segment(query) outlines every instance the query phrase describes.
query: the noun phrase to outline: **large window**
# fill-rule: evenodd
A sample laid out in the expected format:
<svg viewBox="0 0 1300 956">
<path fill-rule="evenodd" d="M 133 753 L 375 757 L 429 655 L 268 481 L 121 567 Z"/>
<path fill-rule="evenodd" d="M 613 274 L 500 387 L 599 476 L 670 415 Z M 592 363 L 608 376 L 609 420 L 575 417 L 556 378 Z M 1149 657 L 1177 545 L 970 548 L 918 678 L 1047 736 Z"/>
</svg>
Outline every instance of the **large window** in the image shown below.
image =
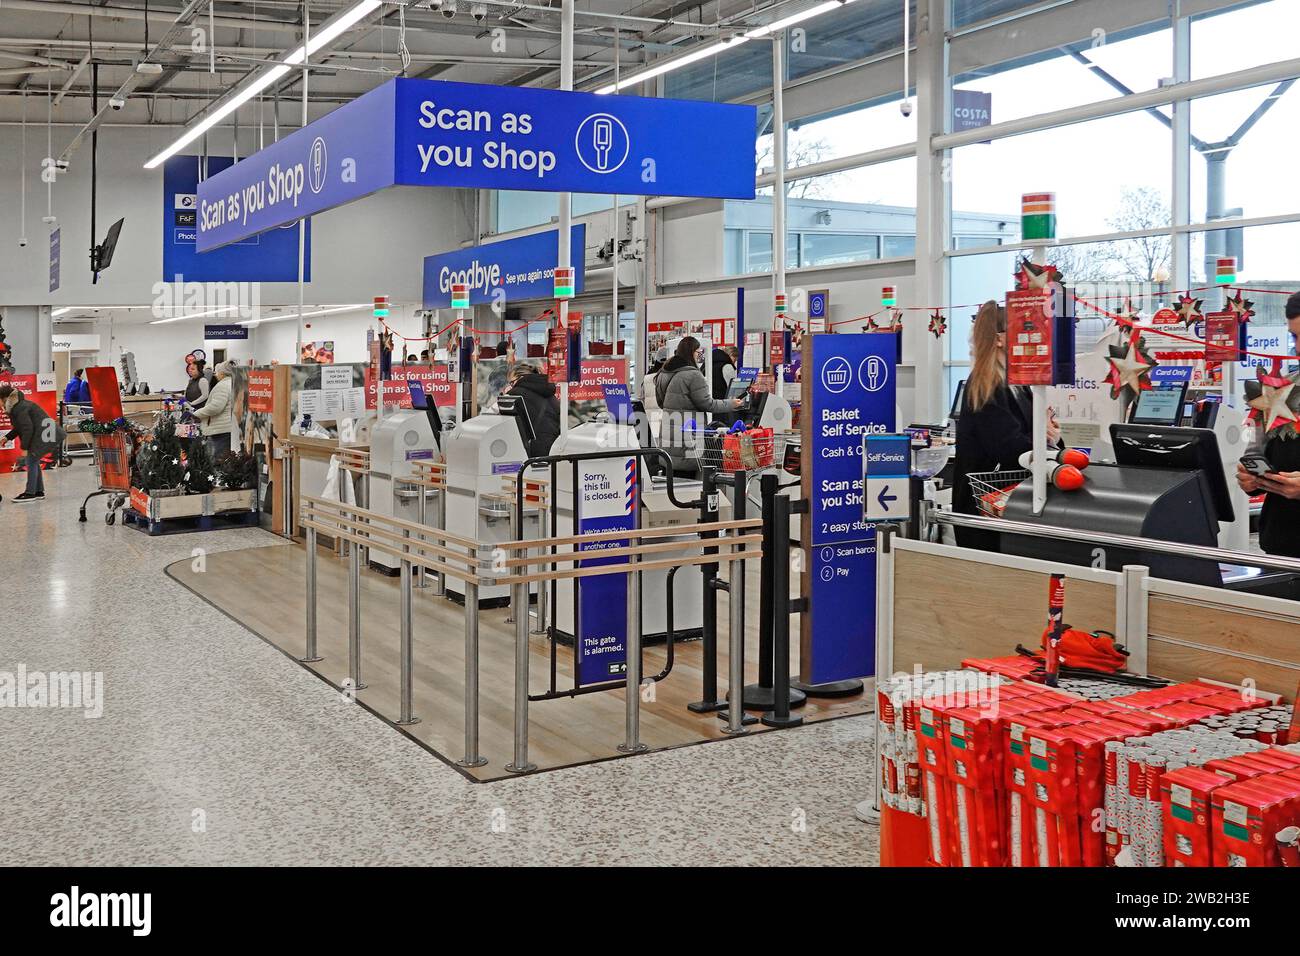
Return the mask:
<svg viewBox="0 0 1300 956">
<path fill-rule="evenodd" d="M 952 151 L 952 208 L 997 214 L 1018 224 L 1022 194 L 1048 190 L 1056 192 L 1058 238 L 1167 227 L 1170 222 L 1171 168 L 1171 132 L 1144 112 L 1128 114 L 1001 139 L 988 144 L 974 144 Z"/>
<path fill-rule="evenodd" d="M 1190 209 L 1192 222 L 1204 222 L 1227 217 L 1253 217 L 1300 212 L 1300 183 L 1292 146 L 1300 126 L 1300 85 L 1288 82 L 1197 99 L 1191 103 Z"/>
<path fill-rule="evenodd" d="M 1295 32 L 1298 12 L 1295 0 L 1250 0 L 1226 10 L 1221 10 L 1195 18 L 1191 24 L 1191 74 L 1193 79 L 1233 72 L 1262 64 L 1290 59 L 1296 57 Z"/>
<path fill-rule="evenodd" d="M 1167 20 L 1120 32 L 1108 32 L 1101 23 L 1092 35 L 1073 38 L 1071 42 L 1010 60 L 967 68 L 959 55 L 952 82 L 955 89 L 974 90 L 991 95 L 991 122 L 995 123 L 1123 96 L 1125 91 L 1138 92 L 1156 88 L 1161 80 L 1172 74 L 1173 35 Z M 1013 21 L 988 30 L 995 35 L 980 47 L 995 56 L 999 46 L 996 34 L 1004 34 L 1010 42 L 1024 35 L 1024 26 Z"/>
</svg>

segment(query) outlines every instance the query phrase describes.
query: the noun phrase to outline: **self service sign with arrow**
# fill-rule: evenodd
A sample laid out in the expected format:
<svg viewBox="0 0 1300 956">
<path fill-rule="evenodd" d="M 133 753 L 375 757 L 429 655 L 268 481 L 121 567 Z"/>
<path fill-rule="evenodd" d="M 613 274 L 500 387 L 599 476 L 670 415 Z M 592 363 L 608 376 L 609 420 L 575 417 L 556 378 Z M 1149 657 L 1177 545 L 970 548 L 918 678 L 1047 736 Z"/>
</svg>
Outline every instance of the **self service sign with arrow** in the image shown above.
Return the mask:
<svg viewBox="0 0 1300 956">
<path fill-rule="evenodd" d="M 806 683 L 823 683 L 869 676 L 874 671 L 875 575 L 875 510 L 907 511 L 908 482 L 905 465 L 888 465 L 900 477 L 884 480 L 884 459 L 868 484 L 863 475 L 864 446 L 874 445 L 878 435 L 895 438 L 896 344 L 893 337 L 862 333 L 804 337 L 802 427 L 804 494 L 810 503 L 801 541 L 810 560 L 803 578 L 803 595 L 809 599 L 808 613 L 802 615 L 801 680 Z M 896 445 L 887 457 L 898 457 Z M 909 450 L 904 437 L 903 455 Z"/>
<path fill-rule="evenodd" d="M 909 435 L 871 435 L 866 438 L 863 448 L 863 518 L 869 522 L 905 521 L 909 518 L 910 503 L 909 496 L 911 461 L 911 440 Z"/>
</svg>

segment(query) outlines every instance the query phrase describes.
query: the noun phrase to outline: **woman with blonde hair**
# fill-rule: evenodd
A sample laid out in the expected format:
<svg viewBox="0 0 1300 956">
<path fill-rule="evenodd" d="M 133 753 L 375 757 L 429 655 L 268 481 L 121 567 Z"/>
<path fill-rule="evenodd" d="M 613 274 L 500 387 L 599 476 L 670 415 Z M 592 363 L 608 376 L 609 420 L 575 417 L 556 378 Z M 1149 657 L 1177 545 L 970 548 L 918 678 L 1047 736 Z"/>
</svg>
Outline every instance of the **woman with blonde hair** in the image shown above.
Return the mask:
<svg viewBox="0 0 1300 956">
<path fill-rule="evenodd" d="M 957 424 L 957 446 L 954 466 L 953 511 L 966 514 L 978 514 L 977 500 L 969 480 L 971 474 L 1019 467 L 1018 460 L 1023 453 L 1032 449 L 1032 404 L 1025 390 L 1008 386 L 1006 368 L 1006 314 L 1002 306 L 991 299 L 982 305 L 975 319 L 972 331 L 972 360 Z M 973 529 L 957 528 L 956 533 L 958 545 L 990 551 L 999 551 L 999 538 L 996 533 Z M 1060 439 L 1059 425 L 1053 416 L 1048 423 L 1047 441 L 1055 445 Z"/>
</svg>

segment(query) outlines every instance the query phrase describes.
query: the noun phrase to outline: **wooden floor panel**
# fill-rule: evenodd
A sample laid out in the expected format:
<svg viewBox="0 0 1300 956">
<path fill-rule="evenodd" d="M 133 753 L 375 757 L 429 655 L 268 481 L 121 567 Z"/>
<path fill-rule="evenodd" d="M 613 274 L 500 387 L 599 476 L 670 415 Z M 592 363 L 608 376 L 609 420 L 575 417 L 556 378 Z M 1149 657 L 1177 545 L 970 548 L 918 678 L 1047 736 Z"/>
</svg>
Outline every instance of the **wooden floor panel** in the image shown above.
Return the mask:
<svg viewBox="0 0 1300 956">
<path fill-rule="evenodd" d="M 169 567 L 169 575 L 296 660 L 304 653 L 305 551 L 300 545 L 240 550 L 207 555 L 205 569 L 197 573 L 188 559 Z M 433 593 L 433 587 L 413 592 L 414 713 L 421 721 L 399 729 L 452 763 L 464 756 L 464 612 L 462 606 Z M 620 756 L 615 747 L 623 741 L 625 706 L 622 690 L 530 704 L 530 759 L 543 770 Z M 489 764 L 463 771 L 474 780 L 486 781 L 511 776 L 503 769 L 513 758 L 514 629 L 507 607 L 480 610 L 480 751 Z M 366 570 L 362 576 L 362 688 L 357 699 L 391 723 L 399 717 L 399 596 L 397 579 Z M 672 674 L 653 686 L 654 699 L 642 702 L 640 739 L 653 750 L 725 738 L 724 725 L 714 714 L 696 715 L 685 706 L 701 696 L 701 641 L 678 643 Z M 324 660 L 307 666 L 337 687 L 348 677 L 347 562 L 322 549 L 318 563 L 318 651 Z M 746 682 L 757 681 L 758 561 L 747 562 Z M 849 698 L 812 700 L 797 712 L 809 722 L 868 712 L 870 693 Z M 544 636 L 531 635 L 531 692 L 542 693 L 548 685 L 549 651 Z M 727 595 L 719 595 L 719 693 L 727 693 Z M 572 669 L 571 647 L 559 647 L 557 686 L 569 688 Z M 643 674 L 657 674 L 667 656 L 662 645 L 645 648 Z M 791 649 L 792 674 L 797 668 L 798 646 Z M 799 634 L 797 619 L 791 622 L 791 634 Z M 753 732 L 770 732 L 770 728 L 752 725 Z"/>
</svg>

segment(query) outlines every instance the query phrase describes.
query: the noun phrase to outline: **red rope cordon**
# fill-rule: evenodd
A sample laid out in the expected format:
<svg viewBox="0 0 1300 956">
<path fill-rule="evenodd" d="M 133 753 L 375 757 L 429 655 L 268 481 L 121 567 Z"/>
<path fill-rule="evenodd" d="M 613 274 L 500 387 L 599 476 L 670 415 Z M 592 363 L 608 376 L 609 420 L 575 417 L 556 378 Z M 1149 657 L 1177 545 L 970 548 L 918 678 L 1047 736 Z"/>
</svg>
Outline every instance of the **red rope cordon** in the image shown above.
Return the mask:
<svg viewBox="0 0 1300 956">
<path fill-rule="evenodd" d="M 1074 301 L 1115 321 L 1119 324 L 1137 331 L 1148 331 L 1166 338 L 1177 341 L 1195 344 L 1204 347 L 1205 343 L 1201 340 L 1175 334 L 1164 330 L 1162 326 L 1143 325 L 1111 312 L 1074 294 Z M 1246 350 L 1240 350 L 1241 355 L 1289 361 L 1297 357 L 1288 355 L 1277 355 Z"/>
<path fill-rule="evenodd" d="M 465 320 L 460 318 L 454 319 L 443 326 L 433 330 L 429 336 L 421 336 L 407 337 L 394 330 L 381 318 L 379 322 L 384 331 L 405 343 L 416 342 L 421 342 L 427 345 L 432 345 L 438 336 L 455 326 L 464 324 Z M 473 334 L 509 336 L 533 324 L 547 319 L 555 315 L 555 310 L 551 308 L 546 310 L 533 319 L 525 321 L 512 329 L 500 330 L 491 330 L 477 329 L 470 326 L 464 326 L 463 331 Z"/>
</svg>

